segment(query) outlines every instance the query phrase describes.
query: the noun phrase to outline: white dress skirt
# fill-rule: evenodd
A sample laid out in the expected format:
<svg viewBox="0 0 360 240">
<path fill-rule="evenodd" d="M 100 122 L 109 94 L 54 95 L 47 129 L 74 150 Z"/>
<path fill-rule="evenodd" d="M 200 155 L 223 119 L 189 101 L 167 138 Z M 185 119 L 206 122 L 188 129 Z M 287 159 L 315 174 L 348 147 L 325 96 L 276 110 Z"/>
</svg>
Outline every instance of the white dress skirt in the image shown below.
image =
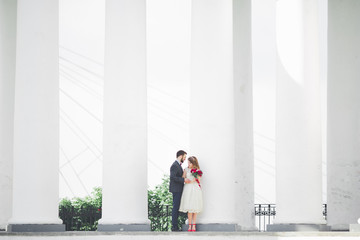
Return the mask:
<svg viewBox="0 0 360 240">
<path fill-rule="evenodd" d="M 194 182 L 190 183 L 186 183 L 184 186 L 182 195 L 180 205 L 179 211 L 184 212 L 196 213 L 200 213 L 202 211 L 203 207 L 203 203 L 202 190 L 201 188 L 195 180 Z M 191 181 L 195 179 L 193 175 L 191 173 L 189 168 L 185 168 L 186 174 L 186 178 L 190 179 Z"/>
</svg>

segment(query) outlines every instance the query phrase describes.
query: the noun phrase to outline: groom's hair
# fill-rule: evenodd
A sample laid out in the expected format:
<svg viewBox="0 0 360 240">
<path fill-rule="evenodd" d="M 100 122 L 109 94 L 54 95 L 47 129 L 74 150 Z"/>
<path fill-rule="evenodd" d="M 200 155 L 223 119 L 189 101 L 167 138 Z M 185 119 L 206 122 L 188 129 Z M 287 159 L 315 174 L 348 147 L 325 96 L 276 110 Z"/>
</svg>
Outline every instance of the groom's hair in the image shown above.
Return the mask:
<svg viewBox="0 0 360 240">
<path fill-rule="evenodd" d="M 184 151 L 183 150 L 179 150 L 176 155 L 176 158 L 180 157 L 178 156 L 183 156 L 184 154 L 188 154 Z"/>
</svg>

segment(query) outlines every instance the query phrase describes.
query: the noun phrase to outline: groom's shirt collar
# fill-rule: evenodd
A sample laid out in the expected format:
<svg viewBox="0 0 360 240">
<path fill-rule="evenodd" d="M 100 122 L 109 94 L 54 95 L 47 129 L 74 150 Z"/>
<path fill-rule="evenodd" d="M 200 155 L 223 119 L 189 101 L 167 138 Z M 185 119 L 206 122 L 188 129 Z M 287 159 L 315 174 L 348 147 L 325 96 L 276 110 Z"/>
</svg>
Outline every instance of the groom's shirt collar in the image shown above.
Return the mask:
<svg viewBox="0 0 360 240">
<path fill-rule="evenodd" d="M 181 166 L 181 164 L 179 160 L 177 159 L 176 158 L 176 163 L 177 161 L 180 166 Z"/>
</svg>

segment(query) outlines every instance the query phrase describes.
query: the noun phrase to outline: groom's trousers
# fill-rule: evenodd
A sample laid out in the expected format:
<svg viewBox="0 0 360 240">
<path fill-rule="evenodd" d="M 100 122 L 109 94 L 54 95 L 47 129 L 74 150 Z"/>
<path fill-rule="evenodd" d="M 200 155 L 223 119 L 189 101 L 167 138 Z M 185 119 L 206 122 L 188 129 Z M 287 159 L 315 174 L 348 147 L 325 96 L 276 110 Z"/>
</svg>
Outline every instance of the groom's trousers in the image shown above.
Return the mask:
<svg viewBox="0 0 360 240">
<path fill-rule="evenodd" d="M 181 198 L 182 194 L 182 192 L 173 192 L 173 201 L 172 218 L 172 230 L 177 230 L 179 229 L 178 224 L 178 219 L 180 203 Z"/>
</svg>

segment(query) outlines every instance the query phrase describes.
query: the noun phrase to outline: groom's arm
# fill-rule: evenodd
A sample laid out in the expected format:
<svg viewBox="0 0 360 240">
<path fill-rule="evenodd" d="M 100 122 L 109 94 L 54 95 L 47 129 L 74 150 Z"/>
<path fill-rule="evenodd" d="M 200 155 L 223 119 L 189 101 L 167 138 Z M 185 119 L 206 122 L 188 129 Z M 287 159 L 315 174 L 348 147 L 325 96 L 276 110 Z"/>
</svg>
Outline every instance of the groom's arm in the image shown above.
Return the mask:
<svg viewBox="0 0 360 240">
<path fill-rule="evenodd" d="M 183 173 L 182 177 L 185 178 L 186 177 L 186 173 L 187 173 L 185 169 L 183 172 Z"/>
<path fill-rule="evenodd" d="M 177 177 L 176 175 L 177 171 L 177 167 L 174 165 L 172 165 L 170 169 L 170 180 L 172 180 L 176 182 L 183 183 L 184 183 L 184 178 L 182 177 Z"/>
</svg>

